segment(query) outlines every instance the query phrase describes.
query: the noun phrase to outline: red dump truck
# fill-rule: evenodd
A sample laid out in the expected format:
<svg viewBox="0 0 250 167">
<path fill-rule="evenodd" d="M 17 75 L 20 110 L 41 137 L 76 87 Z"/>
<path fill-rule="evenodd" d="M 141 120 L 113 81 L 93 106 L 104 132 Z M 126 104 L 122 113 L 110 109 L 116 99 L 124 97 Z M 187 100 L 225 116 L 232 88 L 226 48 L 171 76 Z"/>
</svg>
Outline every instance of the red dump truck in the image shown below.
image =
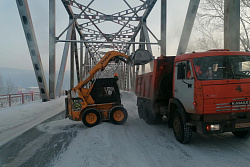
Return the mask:
<svg viewBox="0 0 250 167">
<path fill-rule="evenodd" d="M 149 124 L 161 123 L 163 115 L 167 118 L 168 126 L 173 129 L 176 139 L 181 143 L 189 143 L 191 140 L 192 132 L 195 131 L 199 133 L 208 134 L 231 132 L 237 137 L 243 138 L 249 136 L 250 126 L 250 52 L 236 52 L 225 50 L 212 50 L 205 52 L 201 52 L 186 54 L 175 56 L 163 56 L 154 60 L 154 68 L 152 72 L 138 75 L 136 79 L 136 87 L 135 91 L 137 98 L 138 113 L 140 118 L 144 120 Z"/>
</svg>

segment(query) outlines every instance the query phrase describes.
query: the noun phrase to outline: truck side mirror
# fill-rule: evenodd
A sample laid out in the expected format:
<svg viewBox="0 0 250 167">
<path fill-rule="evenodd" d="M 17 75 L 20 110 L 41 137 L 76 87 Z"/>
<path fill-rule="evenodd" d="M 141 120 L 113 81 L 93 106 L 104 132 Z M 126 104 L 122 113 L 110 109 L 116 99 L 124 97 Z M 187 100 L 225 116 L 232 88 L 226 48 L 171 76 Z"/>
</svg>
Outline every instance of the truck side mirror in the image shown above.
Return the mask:
<svg viewBox="0 0 250 167">
<path fill-rule="evenodd" d="M 185 64 L 179 63 L 177 67 L 178 67 L 178 70 L 177 73 L 178 71 L 177 75 L 177 79 L 185 79 Z"/>
</svg>

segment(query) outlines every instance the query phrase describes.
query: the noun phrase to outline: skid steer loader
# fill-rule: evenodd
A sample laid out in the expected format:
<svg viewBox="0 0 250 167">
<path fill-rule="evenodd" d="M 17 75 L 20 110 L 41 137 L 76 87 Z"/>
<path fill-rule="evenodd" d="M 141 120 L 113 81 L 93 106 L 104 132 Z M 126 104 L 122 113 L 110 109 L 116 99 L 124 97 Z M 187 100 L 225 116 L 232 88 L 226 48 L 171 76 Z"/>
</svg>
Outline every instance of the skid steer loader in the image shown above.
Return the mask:
<svg viewBox="0 0 250 167">
<path fill-rule="evenodd" d="M 71 90 L 67 91 L 67 98 L 65 99 L 66 113 L 65 117 L 75 121 L 82 121 L 84 125 L 88 127 L 92 127 L 98 124 L 102 121 L 110 121 L 115 124 L 120 125 L 126 122 L 128 115 L 126 110 L 121 103 L 120 93 L 118 87 L 117 83 L 118 77 L 110 78 L 102 78 L 94 79 L 95 74 L 99 71 L 103 71 L 110 61 L 116 61 L 120 60 L 126 63 L 131 63 L 131 65 L 138 65 L 145 64 L 152 60 L 152 55 L 148 51 L 142 50 L 137 50 L 131 58 L 126 55 L 116 51 L 111 51 L 106 53 L 103 58 L 99 61 L 97 65 L 93 67 L 93 68 L 78 85 Z"/>
</svg>

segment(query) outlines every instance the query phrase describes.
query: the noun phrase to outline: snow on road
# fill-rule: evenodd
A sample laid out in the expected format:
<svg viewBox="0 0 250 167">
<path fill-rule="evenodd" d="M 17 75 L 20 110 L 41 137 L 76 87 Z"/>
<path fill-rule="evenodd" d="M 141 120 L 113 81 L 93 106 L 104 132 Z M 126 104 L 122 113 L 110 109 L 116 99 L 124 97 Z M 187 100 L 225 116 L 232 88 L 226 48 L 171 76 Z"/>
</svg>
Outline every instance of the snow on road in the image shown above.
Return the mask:
<svg viewBox="0 0 250 167">
<path fill-rule="evenodd" d="M 175 140 L 172 129 L 167 128 L 166 124 L 156 125 L 148 125 L 142 120 L 138 118 L 136 102 L 136 98 L 134 94 L 126 92 L 122 92 L 122 101 L 128 112 L 128 121 L 123 125 L 115 125 L 108 122 L 103 122 L 95 127 L 89 128 L 82 125 L 78 122 L 74 122 L 77 129 L 77 135 L 72 141 L 66 150 L 53 161 L 51 166 L 56 167 L 80 167 L 78 166 L 93 167 L 99 166 L 112 167 L 154 167 L 167 166 L 178 167 L 191 166 L 204 167 L 213 166 L 228 167 L 233 166 L 250 167 L 250 139 L 240 139 L 236 138 L 230 133 L 215 135 L 201 135 L 195 134 L 191 143 L 186 145 L 181 144 Z M 51 123 L 49 132 L 53 129 L 53 123 Z M 55 122 L 55 129 L 58 129 L 58 123 Z"/>
<path fill-rule="evenodd" d="M 128 113 L 128 121 L 123 125 L 115 125 L 109 122 L 102 122 L 97 126 L 90 128 L 85 127 L 81 122 L 77 122 L 66 119 L 51 119 L 38 124 L 45 116 L 44 114 L 49 113 L 53 114 L 58 113 L 64 109 L 64 98 L 59 99 L 46 103 L 39 103 L 35 102 L 21 106 L 0 110 L 0 142 L 2 142 L 2 136 L 7 136 L 3 133 L 10 130 L 18 133 L 17 129 L 24 131 L 22 125 L 26 127 L 28 123 L 38 119 L 37 125 L 35 130 L 43 134 L 35 140 L 41 140 L 41 137 L 46 137 L 45 144 L 34 149 L 39 149 L 43 148 L 44 152 L 35 156 L 37 159 L 28 161 L 32 164 L 39 164 L 39 157 L 43 160 L 45 154 L 48 154 L 55 158 L 48 159 L 45 166 L 58 167 L 77 167 L 81 166 L 88 167 L 95 167 L 99 166 L 108 167 L 159 167 L 163 166 L 176 167 L 208 167 L 212 166 L 227 167 L 236 167 L 234 166 L 246 167 L 250 167 L 250 139 L 240 139 L 236 138 L 230 133 L 214 135 L 202 135 L 194 133 L 191 143 L 184 145 L 177 142 L 172 131 L 165 124 L 155 125 L 149 125 L 139 118 L 137 113 L 136 96 L 132 93 L 126 92 L 122 92 L 122 102 Z M 51 155 L 52 149 L 60 149 L 55 151 L 55 155 Z M 18 161 L 24 156 L 13 159 Z M 31 149 L 25 147 L 21 150 Z M 66 138 L 70 134 L 70 140 Z M 19 164 L 15 162 L 7 164 Z M 33 158 L 32 154 L 29 158 Z M 23 153 L 20 150 L 19 154 Z"/>
<path fill-rule="evenodd" d="M 0 146 L 20 135 L 26 131 L 37 125 L 43 121 L 59 113 L 64 110 L 64 101 L 65 97 L 61 97 L 61 98 L 44 103 L 40 101 L 36 101 L 28 103 L 14 107 L 9 107 L 0 109 Z"/>
</svg>

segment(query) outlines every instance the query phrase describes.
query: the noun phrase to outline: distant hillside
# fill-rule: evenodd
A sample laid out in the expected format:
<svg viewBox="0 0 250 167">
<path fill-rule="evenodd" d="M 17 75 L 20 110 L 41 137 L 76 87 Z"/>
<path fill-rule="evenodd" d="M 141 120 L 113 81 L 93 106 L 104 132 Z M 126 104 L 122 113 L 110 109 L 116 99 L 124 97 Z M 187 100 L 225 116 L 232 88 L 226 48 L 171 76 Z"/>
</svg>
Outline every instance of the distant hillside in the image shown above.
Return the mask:
<svg viewBox="0 0 250 167">
<path fill-rule="evenodd" d="M 9 78 L 12 80 L 16 88 L 17 87 L 19 86 L 23 88 L 32 87 L 37 87 L 37 82 L 35 76 L 35 72 L 32 70 L 27 70 L 8 68 L 4 68 L 0 67 L 0 73 L 3 77 L 4 81 L 5 80 Z M 69 80 L 70 76 L 69 75 L 69 71 L 66 71 L 65 73 L 64 80 L 63 89 L 69 89 Z M 45 75 L 47 84 L 48 86 L 49 80 L 48 81 L 49 72 L 47 71 L 45 71 Z M 57 81 L 57 76 L 56 79 Z M 58 72 L 57 73 L 58 75 Z M 76 81 L 75 82 L 76 84 Z"/>
</svg>

